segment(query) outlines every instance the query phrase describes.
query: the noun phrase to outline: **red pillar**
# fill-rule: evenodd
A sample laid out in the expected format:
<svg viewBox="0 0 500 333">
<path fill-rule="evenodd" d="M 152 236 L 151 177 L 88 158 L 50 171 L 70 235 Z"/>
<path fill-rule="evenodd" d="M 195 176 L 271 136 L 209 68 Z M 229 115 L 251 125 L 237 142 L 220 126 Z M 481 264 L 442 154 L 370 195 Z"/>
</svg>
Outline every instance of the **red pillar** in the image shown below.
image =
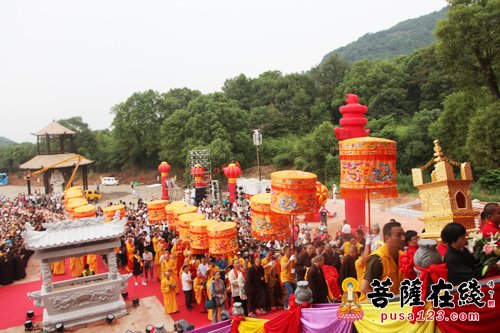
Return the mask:
<svg viewBox="0 0 500 333">
<path fill-rule="evenodd" d="M 354 94 L 347 94 L 347 105 L 341 106 L 340 108 L 340 112 L 343 116 L 339 123 L 341 127 L 336 127 L 334 131 L 337 138 L 340 141 L 353 138 L 366 137 L 370 133 L 370 129 L 364 129 L 368 122 L 368 119 L 364 116 L 369 108 L 358 103 L 358 96 Z M 365 215 L 365 199 L 344 199 L 345 203 L 345 216 L 347 221 L 351 226 L 353 231 L 357 229 L 359 225 L 365 225 L 366 216 Z"/>
<path fill-rule="evenodd" d="M 228 179 L 229 195 L 229 202 L 234 203 L 235 201 L 236 182 L 236 178 L 230 178 Z"/>
</svg>

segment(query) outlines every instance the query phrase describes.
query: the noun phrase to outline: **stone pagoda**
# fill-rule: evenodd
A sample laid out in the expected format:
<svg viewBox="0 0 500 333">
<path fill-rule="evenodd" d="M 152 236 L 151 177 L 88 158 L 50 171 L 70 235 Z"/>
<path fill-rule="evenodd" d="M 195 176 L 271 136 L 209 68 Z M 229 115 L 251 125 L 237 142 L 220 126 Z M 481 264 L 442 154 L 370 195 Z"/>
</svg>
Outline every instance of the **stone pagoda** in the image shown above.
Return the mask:
<svg viewBox="0 0 500 333">
<path fill-rule="evenodd" d="M 457 222 L 462 224 L 467 229 L 473 229 L 475 226 L 474 219 L 477 212 L 473 211 L 471 199 L 471 184 L 473 180 L 471 167 L 469 162 L 461 163 L 456 162 L 449 159 L 445 156 L 438 140 L 434 140 L 434 156 L 424 167 L 412 169 L 413 184 L 419 189 L 419 194 L 422 204 L 423 215 L 420 219 L 424 222 L 425 232 L 422 236 L 424 238 L 439 238 L 441 231 L 445 225 L 451 222 Z M 434 164 L 434 169 L 431 173 L 431 181 L 424 184 L 424 178 L 423 171 Z M 460 179 L 456 178 L 454 173 L 453 166 L 460 167 Z"/>
<path fill-rule="evenodd" d="M 56 324 L 62 323 L 65 328 L 77 325 L 89 323 L 105 319 L 108 314 L 113 314 L 116 318 L 127 314 L 124 301 L 121 294 L 127 287 L 131 274 L 122 275 L 118 272 L 116 256 L 114 249 L 120 246 L 120 238 L 125 232 L 125 220 L 120 220 L 118 213 L 111 222 L 104 223 L 104 217 L 86 218 L 74 221 L 67 221 L 44 223 L 45 231 L 35 231 L 31 225 L 27 224 L 27 229 L 23 234 L 26 249 L 35 250 L 35 257 L 41 261 L 42 290 L 28 293 L 28 297 L 33 300 L 35 306 L 44 308 L 43 313 L 43 331 L 54 331 Z M 109 271 L 105 273 L 56 282 L 52 282 L 51 263 L 71 257 L 79 257 L 90 253 L 106 255 Z"/>
</svg>

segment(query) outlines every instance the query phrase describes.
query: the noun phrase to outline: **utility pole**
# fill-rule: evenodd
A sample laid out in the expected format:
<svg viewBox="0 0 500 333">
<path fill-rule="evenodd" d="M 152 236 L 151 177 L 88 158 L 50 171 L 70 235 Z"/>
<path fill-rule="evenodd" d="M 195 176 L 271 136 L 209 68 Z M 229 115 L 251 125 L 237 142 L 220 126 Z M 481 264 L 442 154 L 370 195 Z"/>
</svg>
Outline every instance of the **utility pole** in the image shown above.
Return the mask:
<svg viewBox="0 0 500 333">
<path fill-rule="evenodd" d="M 259 129 L 255 129 L 253 133 L 253 142 L 256 147 L 257 163 L 259 175 L 259 183 L 261 180 L 261 172 L 259 156 L 259 146 L 262 145 L 262 135 L 259 131 Z"/>
</svg>

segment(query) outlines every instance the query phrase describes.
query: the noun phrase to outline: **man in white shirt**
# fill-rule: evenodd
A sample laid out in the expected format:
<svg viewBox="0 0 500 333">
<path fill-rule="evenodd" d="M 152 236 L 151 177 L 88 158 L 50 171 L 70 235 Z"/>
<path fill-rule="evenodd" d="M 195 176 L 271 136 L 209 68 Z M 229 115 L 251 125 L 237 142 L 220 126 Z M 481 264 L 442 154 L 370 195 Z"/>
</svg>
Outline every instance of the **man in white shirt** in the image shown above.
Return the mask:
<svg viewBox="0 0 500 333">
<path fill-rule="evenodd" d="M 234 268 L 229 271 L 228 278 L 230 283 L 231 289 L 231 293 L 233 297 L 233 305 L 234 303 L 235 302 L 241 302 L 242 301 L 240 297 L 240 287 L 238 283 L 238 276 L 241 270 L 241 264 L 239 260 L 235 260 L 234 263 Z"/>
<path fill-rule="evenodd" d="M 198 271 L 200 271 L 203 277 L 207 278 L 207 275 L 209 266 L 206 260 L 206 257 L 202 257 L 201 262 L 198 266 Z"/>
<path fill-rule="evenodd" d="M 182 282 L 182 288 L 185 298 L 185 304 L 188 311 L 192 309 L 191 303 L 193 298 L 193 281 L 191 276 L 188 270 L 188 266 L 184 265 L 182 268 L 183 271 L 181 276 Z"/>
<path fill-rule="evenodd" d="M 342 235 L 344 235 L 351 234 L 351 227 L 348 223 L 347 220 L 344 220 L 343 223 L 342 231 Z"/>
<path fill-rule="evenodd" d="M 143 258 L 144 278 L 142 282 L 143 285 L 147 285 L 148 277 L 148 270 L 150 274 L 150 280 L 153 281 L 153 258 L 154 260 L 152 253 L 146 248 L 144 249 Z"/>
<path fill-rule="evenodd" d="M 366 241 L 366 245 L 370 245 L 370 252 L 374 251 L 379 247 L 384 244 L 381 238 L 380 233 L 380 228 L 378 224 L 374 224 L 371 228 L 371 234 L 367 235 Z"/>
</svg>

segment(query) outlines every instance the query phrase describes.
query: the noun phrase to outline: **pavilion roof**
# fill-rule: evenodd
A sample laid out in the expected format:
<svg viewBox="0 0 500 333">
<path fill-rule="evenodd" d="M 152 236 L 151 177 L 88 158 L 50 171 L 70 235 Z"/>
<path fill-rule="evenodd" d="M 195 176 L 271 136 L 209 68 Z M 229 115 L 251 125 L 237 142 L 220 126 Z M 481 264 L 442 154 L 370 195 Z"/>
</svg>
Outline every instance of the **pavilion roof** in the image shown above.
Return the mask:
<svg viewBox="0 0 500 333">
<path fill-rule="evenodd" d="M 104 222 L 104 217 L 87 218 L 76 220 L 68 220 L 57 222 L 43 223 L 44 231 L 35 231 L 31 224 L 27 223 L 26 231 L 22 234 L 25 244 L 25 248 L 31 250 L 42 250 L 98 241 L 118 238 L 125 233 L 125 219 L 119 220 L 118 213 L 116 218 L 109 222 Z"/>
<path fill-rule="evenodd" d="M 67 128 L 60 124 L 54 121 L 53 122 L 49 124 L 42 129 L 32 134 L 36 136 L 53 135 L 74 134 L 76 134 L 76 132 Z"/>
<path fill-rule="evenodd" d="M 77 155 L 73 153 L 63 153 L 65 154 L 38 155 L 34 157 L 28 161 L 18 166 L 21 169 L 36 170 L 53 165 L 60 161 L 64 160 Z M 69 161 L 54 166 L 54 168 L 61 168 L 72 167 L 76 165 L 77 160 L 76 158 Z M 94 162 L 94 161 L 84 158 L 81 159 L 80 166 L 90 164 Z"/>
</svg>

